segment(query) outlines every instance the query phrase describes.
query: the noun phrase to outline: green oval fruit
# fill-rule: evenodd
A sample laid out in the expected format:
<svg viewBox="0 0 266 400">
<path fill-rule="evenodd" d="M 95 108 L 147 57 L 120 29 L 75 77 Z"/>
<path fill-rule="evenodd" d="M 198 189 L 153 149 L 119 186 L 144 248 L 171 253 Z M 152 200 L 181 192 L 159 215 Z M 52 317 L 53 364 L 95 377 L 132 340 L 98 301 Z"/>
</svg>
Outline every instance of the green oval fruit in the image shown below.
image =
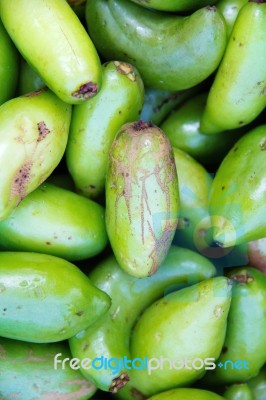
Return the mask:
<svg viewBox="0 0 266 400">
<path fill-rule="evenodd" d="M 146 396 L 151 396 L 159 392 L 181 386 L 187 386 L 203 376 L 206 372 L 205 360 L 211 358 L 213 363 L 218 357 L 222 348 L 226 332 L 227 317 L 231 300 L 231 282 L 226 278 L 222 276 L 208 279 L 196 284 L 169 294 L 148 307 L 140 317 L 132 333 L 130 347 L 132 359 L 148 357 L 149 363 L 148 368 L 143 370 L 132 369 L 131 393 L 134 388 Z M 189 368 L 184 368 L 184 360 L 190 360 Z M 162 358 L 167 361 L 160 364 Z M 168 360 L 172 361 L 172 368 Z M 213 369 L 213 364 L 210 369 Z"/>
<path fill-rule="evenodd" d="M 266 57 L 266 0 L 250 0 L 243 6 L 239 12 L 230 37 L 221 63 L 219 67 L 209 93 L 206 106 L 201 119 L 201 131 L 207 134 L 216 134 L 223 131 L 238 128 L 246 125 L 253 121 L 264 109 L 266 105 L 266 65 L 265 61 Z"/>
<path fill-rule="evenodd" d="M 190 388 L 178 388 L 154 395 L 147 400 L 175 400 L 179 399 L 186 400 L 194 400 L 192 399 L 201 400 L 223 400 L 224 398 L 216 394 L 209 391 L 205 390 Z"/>
<path fill-rule="evenodd" d="M 163 132 L 155 125 L 141 121 L 123 125 L 117 134 L 110 149 L 106 181 L 106 226 L 111 246 L 119 264 L 126 272 L 136 277 L 144 277 L 154 274 L 166 256 L 172 241 L 178 221 L 179 201 L 178 183 L 176 169 L 172 147 Z"/>
<path fill-rule="evenodd" d="M 142 81 L 138 72 L 132 65 L 116 61 L 103 64 L 103 78 L 101 91 L 96 97 L 85 103 L 74 107 L 71 121 L 70 132 L 66 153 L 67 166 L 75 183 L 76 189 L 78 192 L 89 198 L 95 198 L 104 192 L 106 175 L 106 169 L 109 150 L 116 134 L 123 124 L 137 120 L 143 104 L 144 96 L 144 90 Z"/>
<path fill-rule="evenodd" d="M 63 156 L 67 143 L 71 114 L 71 106 L 61 101 L 55 94 L 48 90 L 43 89 L 24 96 L 15 98 L 8 101 L 0 107 L 0 147 L 1 151 L 0 164 L 0 220 L 5 219 L 26 195 L 34 190 L 49 176 L 59 163 Z"/>
<path fill-rule="evenodd" d="M 225 399 L 230 400 L 255 400 L 255 398 L 251 390 L 247 384 L 245 383 L 241 383 L 243 384 L 234 384 L 230 386 L 226 390 L 223 395 Z"/>
<path fill-rule="evenodd" d="M 266 362 L 266 317 L 265 313 L 266 295 L 266 277 L 262 272 L 250 267 L 233 269 L 227 276 L 236 282 L 232 291 L 232 300 L 228 317 L 228 322 L 226 335 L 222 352 L 217 362 L 218 366 L 221 362 L 224 366 L 223 368 L 217 368 L 213 371 L 208 372 L 210 382 L 226 383 L 228 384 L 232 383 L 247 382 L 250 378 L 255 377 Z M 231 364 L 238 360 L 242 360 L 237 367 Z"/>
<path fill-rule="evenodd" d="M 178 175 L 178 181 L 180 204 L 178 227 L 174 239 L 175 244 L 181 246 L 190 248 L 193 250 L 200 249 L 202 238 L 211 225 L 211 223 L 208 206 L 209 194 L 212 183 L 212 179 L 210 175 L 204 167 L 186 153 L 179 149 L 173 147 L 175 162 Z"/>
<path fill-rule="evenodd" d="M 57 354 L 61 354 L 61 358 L 72 358 L 69 349 L 65 342 L 43 344 L 31 343 L 3 338 L 0 339 L 0 354 L 1 358 L 0 369 L 0 388 L 1 398 L 6 400 L 14 398 L 32 400 L 58 399 L 86 400 L 91 398 L 97 389 L 95 385 L 89 381 L 84 379 L 79 371 L 72 368 L 66 362 L 63 368 L 59 366 L 55 370 L 54 359 Z"/>
<path fill-rule="evenodd" d="M 0 20 L 0 80 L 1 84 L 0 97 L 0 105 L 13 97 L 15 93 L 18 77 L 19 70 L 18 66 L 19 64 L 19 60 L 18 53 L 15 47 Z"/>
<path fill-rule="evenodd" d="M 20 203 L 13 211 L 8 218 L 0 222 L 0 244 L 8 250 L 25 251 L 31 251 L 54 255 L 72 261 L 77 260 L 81 260 L 92 257 L 100 253 L 106 247 L 108 240 L 105 225 L 105 211 L 103 207 L 94 201 L 85 198 L 75 193 L 46 182 L 38 187 L 38 188 L 23 199 Z"/>
<path fill-rule="evenodd" d="M 79 268 L 65 260 L 52 256 L 38 253 L 16 252 L 0 252 L 0 289 L 1 303 L 0 326 L 0 336 L 20 340 L 39 343 L 45 343 L 61 341 L 70 338 L 93 323 L 109 309 L 110 299 L 108 295 L 96 288 Z"/>
<path fill-rule="evenodd" d="M 249 0 L 218 0 L 217 4 L 216 5 L 217 9 L 221 12 L 224 17 L 226 23 L 227 31 L 227 36 L 229 40 L 229 38 L 233 29 L 236 19 L 240 10 L 248 1 Z"/>
<path fill-rule="evenodd" d="M 172 291 L 214 276 L 216 271 L 213 265 L 208 259 L 193 251 L 175 246 L 171 246 L 166 258 L 157 272 L 150 277 L 141 279 L 133 277 L 122 270 L 113 255 L 109 257 L 97 265 L 88 275 L 92 283 L 101 290 L 107 293 L 112 298 L 112 305 L 106 314 L 90 327 L 74 336 L 69 341 L 73 356 L 82 359 L 88 358 L 92 359 L 104 357 L 111 359 L 115 358 L 120 360 L 127 356 L 130 360 L 129 343 L 132 327 L 143 310 L 155 300 Z M 115 393 L 126 384 L 132 372 L 121 365 L 116 368 L 89 369 L 81 368 L 82 374 L 89 379 L 93 380 L 99 389 Z"/>
<path fill-rule="evenodd" d="M 208 167 L 218 165 L 234 144 L 244 132 L 244 128 L 215 135 L 207 135 L 203 133 L 200 128 L 200 121 L 205 107 L 208 94 L 207 92 L 203 92 L 192 97 L 187 100 L 167 117 L 160 126 L 169 139 L 172 146 L 176 147 L 184 151 L 190 155 L 203 165 Z"/>
<path fill-rule="evenodd" d="M 205 7 L 196 11 L 190 16 L 171 15 L 163 12 L 155 12 L 126 0 L 88 0 L 86 6 L 86 19 L 89 33 L 98 51 L 108 60 L 114 59 L 132 63 L 139 71 L 146 86 L 174 91 L 190 88 L 203 81 L 213 73 L 218 66 L 224 53 L 226 42 L 226 30 L 223 18 L 214 6 Z"/>
<path fill-rule="evenodd" d="M 172 12 L 176 12 L 196 10 L 205 6 L 209 6 L 214 4 L 218 1 L 216 0 L 211 1 L 209 0 L 131 0 L 134 2 L 144 7 L 146 7 L 157 10 Z"/>
<path fill-rule="evenodd" d="M 44 82 L 37 72 L 22 58 L 21 57 L 20 66 L 20 71 L 19 76 L 18 85 L 17 89 L 18 95 L 24 95 L 33 91 L 44 88 L 46 86 Z"/>
<path fill-rule="evenodd" d="M 212 224 L 214 228 L 214 240 L 222 247 L 234 246 L 237 244 L 246 243 L 266 236 L 265 213 L 265 201 L 266 197 L 265 182 L 265 170 L 264 166 L 266 145 L 266 125 L 262 125 L 253 129 L 242 137 L 227 154 L 220 166 L 213 181 L 210 196 L 210 212 L 212 216 Z"/>
<path fill-rule="evenodd" d="M 2 21 L 7 31 L 21 54 L 37 72 L 52 91 L 60 98 L 67 103 L 72 104 L 80 103 L 95 95 L 101 87 L 101 67 L 99 57 L 91 40 L 79 19 L 65 0 L 35 0 L 34 5 L 26 0 L 0 0 L 0 12 Z"/>
</svg>

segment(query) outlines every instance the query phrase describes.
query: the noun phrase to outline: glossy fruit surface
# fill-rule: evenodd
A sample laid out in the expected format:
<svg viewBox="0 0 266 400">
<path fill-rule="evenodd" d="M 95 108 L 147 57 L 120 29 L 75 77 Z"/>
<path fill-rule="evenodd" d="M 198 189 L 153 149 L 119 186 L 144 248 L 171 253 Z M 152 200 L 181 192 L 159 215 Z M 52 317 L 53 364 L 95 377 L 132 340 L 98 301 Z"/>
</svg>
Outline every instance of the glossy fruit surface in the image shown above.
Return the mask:
<svg viewBox="0 0 266 400">
<path fill-rule="evenodd" d="M 126 0 L 88 0 L 86 6 L 86 19 L 89 33 L 99 53 L 107 60 L 119 60 L 131 63 L 137 68 L 140 73 L 145 85 L 150 87 L 173 91 L 191 88 L 208 78 L 218 66 L 222 58 L 226 43 L 226 30 L 224 19 L 214 6 L 200 8 L 188 17 L 150 10 Z"/>
<path fill-rule="evenodd" d="M 106 228 L 113 251 L 121 267 L 128 273 L 136 277 L 145 277 L 155 273 L 166 256 L 172 241 L 178 221 L 179 199 L 178 182 L 173 150 L 166 136 L 157 126 L 140 120 L 135 122 L 123 125 L 117 134 L 110 149 L 106 180 Z"/>
<path fill-rule="evenodd" d="M 79 268 L 65 260 L 52 256 L 39 253 L 17 252 L 0 252 L 0 284 L 1 304 L 0 327 L 0 336 L 20 340 L 39 343 L 46 343 L 55 342 L 67 339 L 74 335 L 94 322 L 110 308 L 110 299 L 108 295 L 96 288 Z"/>
</svg>

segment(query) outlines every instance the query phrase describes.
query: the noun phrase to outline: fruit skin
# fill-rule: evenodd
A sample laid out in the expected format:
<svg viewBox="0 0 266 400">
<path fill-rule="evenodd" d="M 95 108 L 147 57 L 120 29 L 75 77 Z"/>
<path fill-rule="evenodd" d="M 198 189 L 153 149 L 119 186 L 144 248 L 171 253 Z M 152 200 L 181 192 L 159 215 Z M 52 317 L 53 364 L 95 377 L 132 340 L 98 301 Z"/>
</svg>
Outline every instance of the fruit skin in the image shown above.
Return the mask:
<svg viewBox="0 0 266 400">
<path fill-rule="evenodd" d="M 187 11 L 196 10 L 203 7 L 208 6 L 215 4 L 218 0 L 209 1 L 211 0 L 130 0 L 144 7 L 147 7 L 152 9 L 164 11 L 175 12 Z"/>
<path fill-rule="evenodd" d="M 266 105 L 266 88 L 265 84 L 266 76 L 266 33 L 265 29 L 266 21 L 266 2 L 253 0 L 245 4 L 240 10 L 236 20 L 221 63 L 216 74 L 214 81 L 210 89 L 206 107 L 203 113 L 200 126 L 202 131 L 207 134 L 216 134 L 223 131 L 237 128 L 249 124 L 262 112 Z"/>
<path fill-rule="evenodd" d="M 135 122 L 123 125 L 117 134 L 110 149 L 106 177 L 106 227 L 111 246 L 121 268 L 131 275 L 140 278 L 152 275 L 156 272 L 166 256 L 173 239 L 178 220 L 179 202 L 178 180 L 172 147 L 165 135 L 157 126 L 140 120 Z"/>
<path fill-rule="evenodd" d="M 154 123 L 156 125 L 160 125 L 164 119 L 168 116 L 170 112 L 184 102 L 188 98 L 198 91 L 198 87 L 180 91 L 172 91 L 153 88 L 145 87 L 145 93 L 144 104 L 140 115 L 140 119 L 145 121 Z"/>
<path fill-rule="evenodd" d="M 66 153 L 67 166 L 75 183 L 77 191 L 87 197 L 92 198 L 96 198 L 104 192 L 108 154 L 110 148 L 116 134 L 123 124 L 137 120 L 143 104 L 144 98 L 144 90 L 142 80 L 137 70 L 130 64 L 117 61 L 112 61 L 103 65 L 103 76 L 102 85 L 100 93 L 88 102 L 73 107 L 69 138 Z"/>
<path fill-rule="evenodd" d="M 234 144 L 249 128 L 241 128 L 229 132 L 225 132 L 215 135 L 207 135 L 202 132 L 200 128 L 200 122 L 204 109 L 205 109 L 208 92 L 202 92 L 191 97 L 169 115 L 160 125 L 161 128 L 165 133 L 169 139 L 172 146 L 179 148 L 189 154 L 205 167 L 212 168 L 219 164 Z"/>
<path fill-rule="evenodd" d="M 66 259 L 70 261 L 81 260 L 92 257 L 102 252 L 108 243 L 108 239 L 105 226 L 105 211 L 103 207 L 94 201 L 85 198 L 69 190 L 64 189 L 50 183 L 45 182 L 34 191 L 25 197 L 13 211 L 8 218 L 0 222 L 0 245 L 8 250 L 23 251 L 30 251 L 54 255 Z"/>
<path fill-rule="evenodd" d="M 179 218 L 178 227 L 174 239 L 174 243 L 180 246 L 187 247 L 193 250 L 202 250 L 202 240 L 205 245 L 204 238 L 205 234 L 211 226 L 211 222 L 209 213 L 208 204 L 210 190 L 212 183 L 212 178 L 205 168 L 186 153 L 177 148 L 173 147 L 175 161 L 178 177 L 178 181 L 180 204 Z"/>
<path fill-rule="evenodd" d="M 17 92 L 19 96 L 44 88 L 46 86 L 44 82 L 41 78 L 31 66 L 22 58 L 21 57 L 20 64 L 20 70 L 18 82 Z"/>
<path fill-rule="evenodd" d="M 216 275 L 216 271 L 212 263 L 206 258 L 197 253 L 187 249 L 175 246 L 171 246 L 165 260 L 157 272 L 150 277 L 139 279 L 129 275 L 121 269 L 114 256 L 110 256 L 98 264 L 88 275 L 92 283 L 101 290 L 107 293 L 112 298 L 112 304 L 108 312 L 89 328 L 69 339 L 72 355 L 80 359 L 89 358 L 91 359 L 104 356 L 110 359 L 114 357 L 120 359 L 126 356 L 130 359 L 129 344 L 132 327 L 145 308 L 157 299 L 172 291 L 198 282 Z M 127 383 L 126 377 L 131 374 L 129 370 L 120 370 L 116 373 L 110 369 L 92 370 L 81 369 L 82 373 L 87 379 L 92 379 L 101 390 L 114 392 Z M 124 375 L 124 380 L 120 377 Z"/>
<path fill-rule="evenodd" d="M 173 389 L 168 391 L 157 394 L 149 398 L 148 400 L 175 400 L 179 399 L 186 400 L 191 400 L 195 399 L 200 400 L 223 400 L 224 398 L 216 394 L 206 390 L 190 388 L 176 388 L 178 389 Z"/>
<path fill-rule="evenodd" d="M 208 381 L 220 384 L 226 383 L 227 384 L 243 382 L 247 382 L 250 378 L 257 376 L 260 370 L 266 362 L 266 317 L 265 313 L 266 295 L 266 276 L 260 271 L 248 266 L 231 270 L 227 275 L 229 279 L 233 280 L 237 283 L 233 286 L 231 304 L 228 316 L 227 330 L 222 352 L 216 364 L 224 363 L 228 360 L 236 361 L 237 360 L 242 360 L 247 362 L 246 367 L 232 369 L 232 366 L 228 364 L 226 368 L 217 368 L 212 371 L 208 371 Z"/>
<path fill-rule="evenodd" d="M 12 98 L 14 96 L 18 79 L 19 71 L 19 58 L 18 53 L 15 47 L 5 29 L 0 19 L 0 80 L 1 84 L 0 97 L 0 105 Z"/>
<path fill-rule="evenodd" d="M 99 91 L 101 83 L 101 66 L 98 54 L 91 40 L 82 24 L 74 12 L 65 0 L 35 0 L 34 7 L 28 0 L 0 0 L 0 13 L 2 21 L 11 38 L 24 58 L 37 72 L 45 82 L 48 87 L 60 98 L 68 104 L 77 104 L 87 100 Z"/>
<path fill-rule="evenodd" d="M 149 360 L 162 357 L 174 360 L 192 360 L 199 358 L 203 360 L 209 357 L 217 359 L 221 351 L 226 333 L 227 317 L 230 305 L 232 286 L 230 281 L 222 276 L 210 278 L 189 287 L 171 293 L 154 303 L 143 312 L 132 331 L 130 347 L 132 360 L 137 357 L 143 358 L 147 356 Z M 129 385 L 146 396 L 150 396 L 162 391 L 188 385 L 201 378 L 206 372 L 204 367 L 193 369 L 170 369 L 167 365 L 163 368 L 153 369 L 149 375 L 147 370 L 132 370 L 132 378 Z"/>
<path fill-rule="evenodd" d="M 77 15 L 83 24 L 85 17 L 85 10 L 86 0 L 68 0 L 68 2 L 72 9 Z"/>
<path fill-rule="evenodd" d="M 266 143 L 266 125 L 262 125 L 253 129 L 242 137 L 232 148 L 222 162 L 214 178 L 210 196 L 210 211 L 214 228 L 214 240 L 222 247 L 236 246 L 236 244 L 247 243 L 266 236 L 266 227 L 263 222 L 265 219 L 265 200 L 266 196 L 264 180 L 265 180 L 265 174 L 264 167 Z"/>
<path fill-rule="evenodd" d="M 216 5 L 217 9 L 221 12 L 225 20 L 227 29 L 227 36 L 229 40 L 229 38 L 233 29 L 236 19 L 240 10 L 248 1 L 249 0 L 218 0 L 217 4 Z"/>
<path fill-rule="evenodd" d="M 7 338 L 39 343 L 48 343 L 60 341 L 70 338 L 93 323 L 110 308 L 110 299 L 108 295 L 96 288 L 79 268 L 65 260 L 52 256 L 39 253 L 21 252 L 0 252 L 0 290 L 1 300 L 0 335 Z"/>
<path fill-rule="evenodd" d="M 53 93 L 45 88 L 20 97 L 14 98 L 1 105 L 0 110 L 0 145 L 1 149 L 0 166 L 0 220 L 7 218 L 12 211 L 24 197 L 35 189 L 49 176 L 59 163 L 63 156 L 67 143 L 71 114 L 71 106 L 63 102 Z"/>
<path fill-rule="evenodd" d="M 72 400 L 86 400 L 92 397 L 97 389 L 95 385 L 82 377 L 79 371 L 72 369 L 67 362 L 64 368 L 59 364 L 55 371 L 54 364 L 54 356 L 61 352 L 61 359 L 72 357 L 66 342 L 62 342 L 45 344 L 41 344 L 18 341 L 1 337 L 0 340 L 0 353 L 1 357 L 0 372 L 0 392 L 4 399 L 10 399 L 15 398 L 20 399 L 35 400 L 38 398 L 39 400 L 52 399 L 66 399 L 71 397 Z"/>
<path fill-rule="evenodd" d="M 257 376 L 253 378 L 248 381 L 248 385 L 250 388 L 254 396 L 254 399 L 257 400 L 264 400 L 266 396 L 266 364 L 265 364 Z"/>
<path fill-rule="evenodd" d="M 226 43 L 226 32 L 224 20 L 214 6 L 202 8 L 194 12 L 191 16 L 187 17 L 172 15 L 161 12 L 156 12 L 144 8 L 127 0 L 88 0 L 86 6 L 86 19 L 89 33 L 98 51 L 108 60 L 116 59 L 132 63 L 139 71 L 146 86 L 174 91 L 191 88 L 204 80 L 213 73 L 218 66 L 224 52 Z"/>
<path fill-rule="evenodd" d="M 225 399 L 230 400 L 255 400 L 255 398 L 252 392 L 247 383 L 242 383 L 240 384 L 234 384 L 228 387 L 224 393 L 223 395 Z"/>
<path fill-rule="evenodd" d="M 247 249 L 248 261 L 249 265 L 260 270 L 266 275 L 266 237 L 250 242 L 247 245 Z"/>
</svg>

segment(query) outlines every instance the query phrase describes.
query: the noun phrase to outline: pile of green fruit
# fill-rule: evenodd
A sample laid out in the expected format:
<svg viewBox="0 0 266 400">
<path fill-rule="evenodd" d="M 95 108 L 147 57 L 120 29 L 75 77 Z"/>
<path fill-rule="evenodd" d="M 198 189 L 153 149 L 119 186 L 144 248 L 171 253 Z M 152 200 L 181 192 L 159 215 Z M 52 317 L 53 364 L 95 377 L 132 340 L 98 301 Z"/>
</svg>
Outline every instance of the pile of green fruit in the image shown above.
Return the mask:
<svg viewBox="0 0 266 400">
<path fill-rule="evenodd" d="M 266 0 L 0 0 L 0 400 L 105 400 L 266 400 L 266 12 Z"/>
</svg>

